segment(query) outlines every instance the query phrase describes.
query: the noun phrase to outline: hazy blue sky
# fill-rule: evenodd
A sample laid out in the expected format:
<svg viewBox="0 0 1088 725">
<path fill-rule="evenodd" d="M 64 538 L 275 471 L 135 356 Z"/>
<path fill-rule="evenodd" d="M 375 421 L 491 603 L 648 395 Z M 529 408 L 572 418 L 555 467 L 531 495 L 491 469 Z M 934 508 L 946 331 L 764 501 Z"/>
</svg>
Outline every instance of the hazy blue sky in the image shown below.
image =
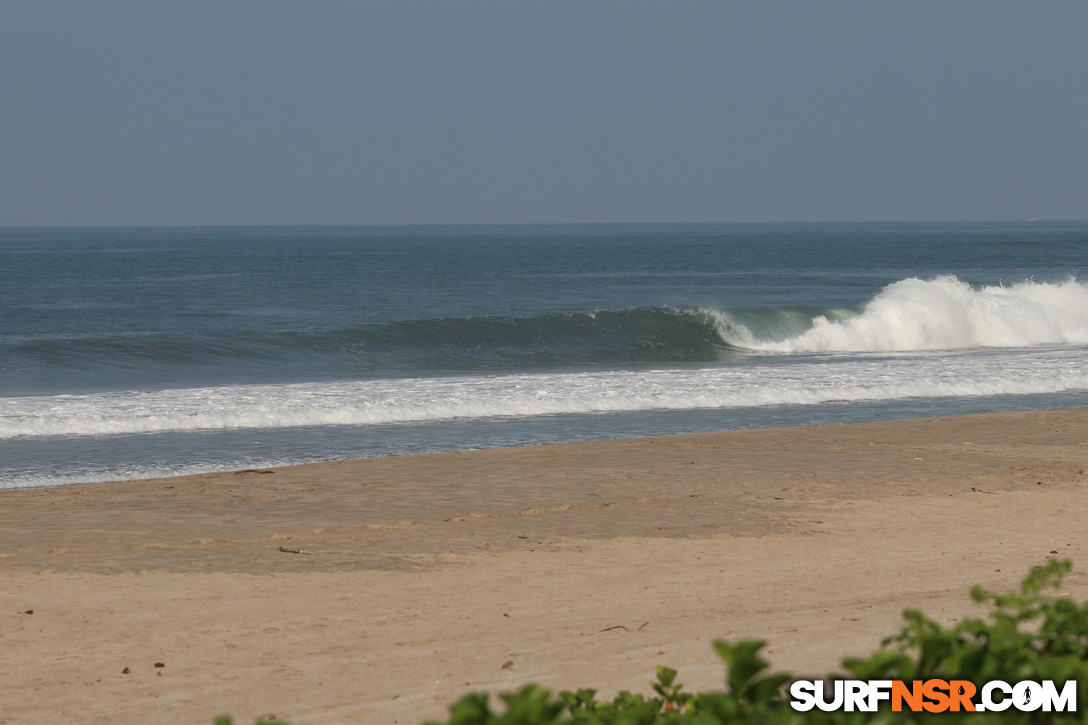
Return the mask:
<svg viewBox="0 0 1088 725">
<path fill-rule="evenodd" d="M 1088 219 L 1088 3 L 981 0 L 667 2 L 412 2 L 199 2 L 11 2 L 0 3 L 0 225 L 875 220 Z"/>
</svg>

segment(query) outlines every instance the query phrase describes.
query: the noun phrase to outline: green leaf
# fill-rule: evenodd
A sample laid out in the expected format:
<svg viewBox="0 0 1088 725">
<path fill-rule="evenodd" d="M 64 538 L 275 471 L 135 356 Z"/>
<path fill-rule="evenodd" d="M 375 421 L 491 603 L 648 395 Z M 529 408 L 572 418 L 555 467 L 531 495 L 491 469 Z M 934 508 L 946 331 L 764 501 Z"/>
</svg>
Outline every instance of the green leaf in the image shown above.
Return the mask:
<svg viewBox="0 0 1088 725">
<path fill-rule="evenodd" d="M 758 652 L 765 646 L 765 642 L 758 640 L 744 640 L 733 645 L 720 640 L 714 642 L 714 646 L 727 668 L 727 682 L 731 693 L 738 697 L 742 697 L 750 681 L 767 667 L 768 663 L 759 656 Z"/>
</svg>

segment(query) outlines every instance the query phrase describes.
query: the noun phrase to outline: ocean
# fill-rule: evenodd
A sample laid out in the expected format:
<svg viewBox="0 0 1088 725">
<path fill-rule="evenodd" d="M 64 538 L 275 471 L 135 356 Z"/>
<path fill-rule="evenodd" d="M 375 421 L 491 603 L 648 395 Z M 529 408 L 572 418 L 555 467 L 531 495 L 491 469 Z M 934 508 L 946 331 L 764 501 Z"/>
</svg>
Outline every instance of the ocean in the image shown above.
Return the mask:
<svg viewBox="0 0 1088 725">
<path fill-rule="evenodd" d="M 851 422 L 1027 409 L 1088 406 L 1088 222 L 997 223 L 729 224 L 312 227 L 0 228 L 0 489 L 76 484 L 364 457 L 729 429 Z"/>
</svg>

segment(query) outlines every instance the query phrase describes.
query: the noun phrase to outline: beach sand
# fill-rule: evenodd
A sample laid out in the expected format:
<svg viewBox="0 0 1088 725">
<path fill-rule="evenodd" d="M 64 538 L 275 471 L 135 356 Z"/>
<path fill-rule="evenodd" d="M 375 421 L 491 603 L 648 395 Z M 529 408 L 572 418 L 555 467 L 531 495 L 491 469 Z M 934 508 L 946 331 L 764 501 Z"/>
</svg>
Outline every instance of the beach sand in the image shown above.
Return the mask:
<svg viewBox="0 0 1088 725">
<path fill-rule="evenodd" d="M 674 666 L 688 689 L 722 688 L 723 671 L 710 644 L 716 639 L 764 638 L 773 666 L 804 675 L 833 671 L 842 656 L 866 654 L 898 627 L 904 607 L 919 607 L 943 623 L 974 613 L 968 587 L 1014 588 L 1030 567 L 1057 555 L 1075 560 L 1063 593 L 1088 599 L 1088 495 L 1088 410 L 1059 410 L 876 423 L 728 432 L 340 462 L 248 472 L 0 493 L 0 723 L 200 723 L 229 712 L 240 725 L 272 713 L 297 725 L 341 723 L 422 723 L 468 691 L 512 689 L 530 680 L 552 689 L 594 687 L 609 697 L 621 688 L 647 692 L 656 665 Z"/>
</svg>

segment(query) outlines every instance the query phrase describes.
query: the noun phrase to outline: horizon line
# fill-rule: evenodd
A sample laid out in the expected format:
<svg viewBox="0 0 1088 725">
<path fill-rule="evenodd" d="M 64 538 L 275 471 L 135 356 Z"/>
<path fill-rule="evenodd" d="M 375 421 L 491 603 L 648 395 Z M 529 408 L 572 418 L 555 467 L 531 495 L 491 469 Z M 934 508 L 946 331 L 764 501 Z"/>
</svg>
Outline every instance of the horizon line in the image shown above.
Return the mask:
<svg viewBox="0 0 1088 725">
<path fill-rule="evenodd" d="M 1088 223 L 1088 218 L 1007 218 L 1003 219 L 937 219 L 917 220 L 895 219 L 880 220 L 788 221 L 666 221 L 546 222 L 342 222 L 242 223 L 174 223 L 142 224 L 23 224 L 0 225 L 0 230 L 35 229 L 176 229 L 273 228 L 322 227 L 349 228 L 370 227 L 538 227 L 639 226 L 746 226 L 769 225 L 868 225 L 901 224 L 914 225 L 937 224 Z"/>
</svg>

